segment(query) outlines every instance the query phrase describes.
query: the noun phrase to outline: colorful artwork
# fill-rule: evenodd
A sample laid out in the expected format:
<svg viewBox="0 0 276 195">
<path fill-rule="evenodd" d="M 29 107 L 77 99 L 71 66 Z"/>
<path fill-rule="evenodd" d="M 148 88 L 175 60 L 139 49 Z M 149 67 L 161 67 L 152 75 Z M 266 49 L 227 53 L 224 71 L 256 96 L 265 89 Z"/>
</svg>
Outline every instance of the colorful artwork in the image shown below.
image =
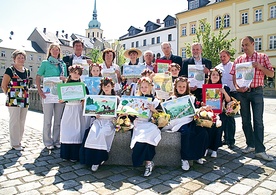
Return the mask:
<svg viewBox="0 0 276 195">
<path fill-rule="evenodd" d="M 101 81 L 102 77 L 85 77 L 84 84 L 85 82 L 87 89 L 88 87 L 89 95 L 98 95 L 100 90 L 100 79 Z"/>
<path fill-rule="evenodd" d="M 45 100 L 44 98 L 44 103 L 57 103 L 59 102 L 58 95 L 57 84 L 62 82 L 59 77 L 46 77 L 44 78 L 43 79 L 43 91 L 46 96 Z"/>
<path fill-rule="evenodd" d="M 255 71 L 255 68 L 253 68 L 252 63 L 253 62 L 244 62 L 246 63 L 242 63 L 236 64 L 236 81 L 239 87 L 249 87 L 253 79 Z"/>
<path fill-rule="evenodd" d="M 123 72 L 122 76 L 124 76 L 126 78 L 140 78 L 141 76 L 142 71 L 145 69 L 145 65 L 123 65 Z"/>
<path fill-rule="evenodd" d="M 108 69 L 106 70 L 102 70 L 102 76 L 104 77 L 108 77 L 112 79 L 113 82 L 114 80 L 114 83 L 118 83 L 117 73 L 116 75 L 115 70 L 109 71 Z"/>
<path fill-rule="evenodd" d="M 203 83 L 204 85 L 205 75 L 203 69 L 204 71 L 204 65 L 188 65 L 188 79 L 190 83 L 190 87 L 194 87 L 197 86 L 198 88 L 202 88 Z"/>
<path fill-rule="evenodd" d="M 179 118 L 194 116 L 195 112 L 195 109 L 193 104 L 190 98 L 190 95 L 186 95 L 188 96 L 185 96 L 174 99 L 160 103 L 165 113 L 169 114 L 171 120 Z"/>
<path fill-rule="evenodd" d="M 170 74 L 160 73 L 156 73 L 154 77 L 153 76 L 153 81 L 155 89 L 156 94 L 159 99 L 168 99 L 170 96 L 170 92 L 172 92 L 172 78 Z"/>
<path fill-rule="evenodd" d="M 221 113 L 222 111 L 222 96 L 223 96 L 220 90 L 222 88 L 222 84 L 204 84 L 202 89 L 202 93 L 203 101 L 207 106 L 211 106 L 212 110 L 216 113 Z"/>
<path fill-rule="evenodd" d="M 125 114 L 134 115 L 143 118 L 149 118 L 150 112 L 148 105 L 152 103 L 152 98 L 145 97 L 139 96 L 122 96 L 120 100 L 120 103 L 118 107 L 117 112 L 119 114 Z"/>
<path fill-rule="evenodd" d="M 81 80 L 84 81 L 85 77 L 89 77 L 89 63 L 88 65 L 87 60 L 83 59 L 79 59 L 81 60 L 73 60 L 72 64 L 75 65 L 81 65 L 83 67 L 83 71 L 81 76 Z"/>
<path fill-rule="evenodd" d="M 168 71 L 169 65 L 173 62 L 170 60 L 163 60 L 157 59 L 156 62 L 156 72 L 159 73 L 164 73 Z"/>
<path fill-rule="evenodd" d="M 70 82 L 68 83 L 59 83 L 57 84 L 58 94 L 58 98 L 61 100 L 65 101 L 78 100 L 82 100 L 86 94 L 85 86 L 84 83 L 80 82 Z"/>
<path fill-rule="evenodd" d="M 97 115 L 110 117 L 114 117 L 116 116 L 117 102 L 117 96 L 96 95 L 86 95 L 85 97 L 85 101 L 84 105 L 83 114 L 85 116 L 95 116 Z"/>
</svg>

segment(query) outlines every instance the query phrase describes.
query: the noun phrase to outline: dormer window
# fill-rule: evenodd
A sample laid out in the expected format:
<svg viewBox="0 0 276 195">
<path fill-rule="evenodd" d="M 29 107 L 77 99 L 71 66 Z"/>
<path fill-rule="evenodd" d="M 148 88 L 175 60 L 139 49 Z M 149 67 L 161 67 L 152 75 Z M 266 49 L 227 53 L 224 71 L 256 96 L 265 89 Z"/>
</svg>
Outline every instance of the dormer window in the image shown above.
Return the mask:
<svg viewBox="0 0 276 195">
<path fill-rule="evenodd" d="M 199 7 L 199 0 L 193 0 L 189 2 L 189 9 L 195 9 Z"/>
</svg>

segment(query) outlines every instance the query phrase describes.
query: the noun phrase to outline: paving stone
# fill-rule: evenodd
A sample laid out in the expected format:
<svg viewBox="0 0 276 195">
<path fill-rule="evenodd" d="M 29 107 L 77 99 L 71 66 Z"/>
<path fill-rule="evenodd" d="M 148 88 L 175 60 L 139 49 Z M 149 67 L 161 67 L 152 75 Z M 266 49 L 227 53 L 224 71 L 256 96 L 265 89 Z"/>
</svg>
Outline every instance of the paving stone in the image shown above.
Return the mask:
<svg viewBox="0 0 276 195">
<path fill-rule="evenodd" d="M 16 194 L 18 195 L 40 195 L 41 193 L 37 190 L 33 190 L 25 192 L 21 193 Z"/>
<path fill-rule="evenodd" d="M 148 182 L 149 183 L 153 185 L 157 185 L 163 182 L 162 180 L 155 178 L 151 178 L 153 179 L 149 179 Z"/>
<path fill-rule="evenodd" d="M 269 179 L 269 180 L 274 181 L 276 182 L 276 174 L 272 175 Z"/>
<path fill-rule="evenodd" d="M 216 174 L 212 173 L 208 173 L 202 176 L 202 178 L 206 180 L 213 181 L 218 180 L 216 179 L 220 178 L 220 176 Z"/>
<path fill-rule="evenodd" d="M 56 184 L 56 186 L 61 190 L 63 190 L 74 189 L 72 188 L 76 186 L 79 185 L 79 183 L 73 180 L 68 180 L 61 182 Z"/>
<path fill-rule="evenodd" d="M 163 184 L 168 186 L 174 189 L 175 188 L 179 187 L 182 183 L 180 182 L 178 182 L 174 180 L 168 180 L 164 182 L 163 183 Z"/>
<path fill-rule="evenodd" d="M 216 194 L 220 194 L 221 193 L 228 188 L 229 188 L 229 186 L 218 182 L 214 182 L 216 183 L 212 183 L 206 186 L 204 189 L 205 190 L 209 191 Z"/>
<path fill-rule="evenodd" d="M 231 187 L 230 186 L 229 192 L 236 193 L 238 192 L 240 194 L 245 194 L 251 190 L 252 188 L 253 187 L 242 184 L 237 184 L 235 185 Z"/>
<path fill-rule="evenodd" d="M 196 183 L 193 182 L 189 182 L 184 184 L 183 183 L 182 187 L 189 190 L 193 192 L 201 188 L 202 186 Z"/>
<path fill-rule="evenodd" d="M 63 190 L 63 191 L 57 193 L 57 195 L 79 195 L 80 193 L 76 191 L 67 190 Z"/>
<path fill-rule="evenodd" d="M 58 176 L 65 180 L 69 180 L 74 179 L 78 177 L 74 172 L 70 172 L 62 174 L 61 174 Z"/>
<path fill-rule="evenodd" d="M 151 188 L 153 185 L 146 182 L 142 182 L 142 183 L 135 184 L 132 188 L 137 191 L 140 191 Z"/>
<path fill-rule="evenodd" d="M 22 185 L 18 185 L 17 188 L 18 188 L 20 192 L 24 192 L 39 188 L 39 187 L 43 186 L 38 182 L 29 182 L 27 183 Z"/>
<path fill-rule="evenodd" d="M 132 189 L 125 189 L 118 192 L 115 192 L 114 195 L 126 195 L 124 194 L 130 195 L 138 193 L 134 190 Z"/>
<path fill-rule="evenodd" d="M 165 185 L 161 184 L 159 185 L 153 186 L 152 189 L 153 190 L 158 193 L 160 194 L 164 194 L 167 193 L 171 191 L 171 188 Z"/>
<path fill-rule="evenodd" d="M 42 176 L 32 175 L 28 176 L 26 176 L 22 178 L 25 182 L 30 182 L 40 180 L 43 178 Z"/>
<path fill-rule="evenodd" d="M 17 191 L 15 187 L 9 187 L 5 188 L 1 187 L 0 190 L 0 195 L 10 195 L 17 194 Z"/>
<path fill-rule="evenodd" d="M 108 170 L 104 171 L 100 171 L 99 169 L 99 171 L 91 173 L 93 176 L 99 179 L 105 178 L 113 175 L 113 173 L 112 172 Z"/>
<path fill-rule="evenodd" d="M 182 195 L 191 194 L 189 190 L 179 187 L 180 188 L 173 189 L 170 193 L 169 191 L 168 195 Z"/>
<path fill-rule="evenodd" d="M 108 179 L 112 181 L 113 182 L 115 182 L 123 180 L 127 178 L 127 177 L 121 174 L 116 174 L 118 175 L 114 175 L 107 178 Z"/>
<path fill-rule="evenodd" d="M 265 181 L 260 184 L 260 186 L 261 186 L 268 189 L 272 190 L 276 192 L 276 182 L 275 181 L 271 181 L 267 180 L 269 181 Z"/>
<path fill-rule="evenodd" d="M 59 188 L 54 185 L 50 185 L 52 186 L 46 186 L 39 189 L 40 193 L 45 194 L 55 194 L 53 193 L 58 192 Z"/>
<path fill-rule="evenodd" d="M 0 186 L 3 187 L 7 187 L 14 186 L 22 184 L 22 182 L 18 179 L 13 179 L 15 180 L 10 180 L 2 182 L 1 181 L 1 185 Z"/>
<path fill-rule="evenodd" d="M 94 191 L 96 188 L 96 187 L 89 183 L 86 183 L 82 184 L 80 189 L 78 191 L 83 194 L 85 193 Z"/>
<path fill-rule="evenodd" d="M 154 195 L 159 194 L 157 192 L 153 192 L 153 191 L 146 189 L 148 190 L 145 190 L 141 192 L 137 193 L 137 195 Z"/>
<path fill-rule="evenodd" d="M 104 187 L 100 187 L 102 188 L 98 188 L 94 190 L 96 193 L 101 194 L 112 194 L 118 191 L 117 189 L 113 187 L 112 189 L 111 189 Z"/>
</svg>

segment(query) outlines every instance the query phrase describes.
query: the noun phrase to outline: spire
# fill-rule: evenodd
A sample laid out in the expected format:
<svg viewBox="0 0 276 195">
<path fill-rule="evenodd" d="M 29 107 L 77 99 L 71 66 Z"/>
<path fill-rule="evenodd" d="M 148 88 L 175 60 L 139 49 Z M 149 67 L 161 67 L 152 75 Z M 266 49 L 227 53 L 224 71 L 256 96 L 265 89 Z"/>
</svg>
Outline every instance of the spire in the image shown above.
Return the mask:
<svg viewBox="0 0 276 195">
<path fill-rule="evenodd" d="M 94 8 L 92 16 L 93 16 L 91 21 L 90 21 L 88 25 L 89 29 L 92 28 L 99 28 L 100 30 L 101 24 L 97 19 L 97 15 L 96 4 L 96 0 L 94 0 Z"/>
<path fill-rule="evenodd" d="M 96 4 L 96 0 L 94 0 L 94 5 L 93 16 L 93 20 L 97 20 L 97 13 Z"/>
</svg>

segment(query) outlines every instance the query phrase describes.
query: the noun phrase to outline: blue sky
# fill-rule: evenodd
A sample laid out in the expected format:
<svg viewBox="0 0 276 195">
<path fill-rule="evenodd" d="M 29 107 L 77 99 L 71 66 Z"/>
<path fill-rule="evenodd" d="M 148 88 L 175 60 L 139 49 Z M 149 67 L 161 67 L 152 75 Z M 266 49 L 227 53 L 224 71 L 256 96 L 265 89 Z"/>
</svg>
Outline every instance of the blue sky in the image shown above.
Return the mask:
<svg viewBox="0 0 276 195">
<path fill-rule="evenodd" d="M 94 6 L 94 0 L 1 0 L 0 13 L 1 13 L 0 22 L 0 38 L 4 40 L 8 39 L 10 31 L 14 31 L 13 39 L 27 39 L 36 26 L 40 31 L 44 28 L 54 33 L 63 30 L 70 35 L 74 33 L 85 35 L 85 31 L 88 27 L 88 23 L 92 19 L 92 15 Z M 116 38 L 127 33 L 128 28 L 132 25 L 136 27 L 143 27 L 148 20 L 155 22 L 158 17 L 161 21 L 168 15 L 176 16 L 174 14 L 187 9 L 187 0 L 140 0 L 136 1 L 130 0 L 97 0 L 97 7 L 98 19 L 101 23 L 101 27 L 104 31 L 103 36 L 107 38 L 107 39 Z"/>
</svg>

